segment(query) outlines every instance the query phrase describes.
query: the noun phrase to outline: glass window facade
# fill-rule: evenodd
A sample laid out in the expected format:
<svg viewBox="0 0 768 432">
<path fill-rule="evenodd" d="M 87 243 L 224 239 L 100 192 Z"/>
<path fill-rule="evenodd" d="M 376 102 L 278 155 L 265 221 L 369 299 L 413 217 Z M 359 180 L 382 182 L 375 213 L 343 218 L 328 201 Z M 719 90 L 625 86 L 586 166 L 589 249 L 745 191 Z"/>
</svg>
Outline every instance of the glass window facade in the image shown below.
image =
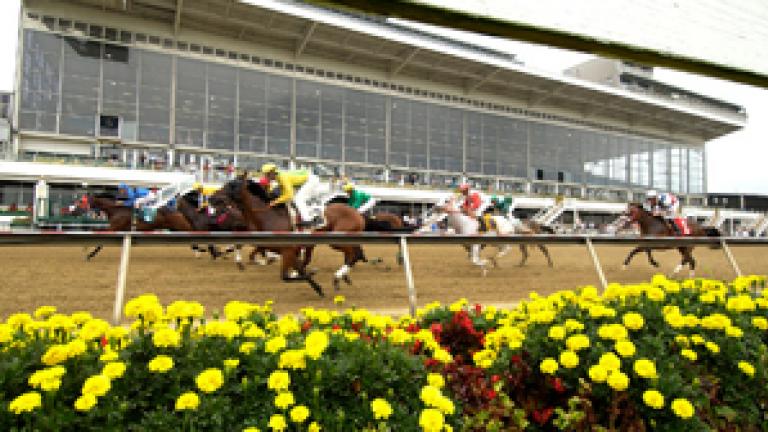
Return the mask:
<svg viewBox="0 0 768 432">
<path fill-rule="evenodd" d="M 444 104 L 315 81 L 197 58 L 193 59 L 172 51 L 162 52 L 32 30 L 24 30 L 19 123 L 22 130 L 92 137 L 99 133 L 99 116 L 119 117 L 122 140 L 134 143 L 171 144 L 178 149 L 211 149 L 225 155 L 239 152 L 238 161 L 295 158 L 308 162 L 315 160 L 335 166 L 362 167 L 360 172 L 374 172 L 388 167 L 391 173 L 418 173 L 419 180 L 436 185 L 453 182 L 463 174 L 479 181 L 519 188 L 519 179 L 566 184 L 582 184 L 612 188 L 655 188 L 682 193 L 704 194 L 704 149 L 651 139 L 481 111 L 448 103 Z"/>
</svg>

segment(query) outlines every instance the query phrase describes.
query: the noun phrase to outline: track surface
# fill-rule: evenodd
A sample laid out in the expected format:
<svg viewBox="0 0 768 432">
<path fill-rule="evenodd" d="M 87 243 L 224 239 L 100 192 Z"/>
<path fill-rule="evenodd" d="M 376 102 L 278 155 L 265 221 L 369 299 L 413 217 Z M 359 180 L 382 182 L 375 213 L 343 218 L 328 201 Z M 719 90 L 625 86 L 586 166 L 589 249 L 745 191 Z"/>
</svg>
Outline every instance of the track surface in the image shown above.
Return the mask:
<svg viewBox="0 0 768 432">
<path fill-rule="evenodd" d="M 195 300 L 205 304 L 208 316 L 221 309 L 230 299 L 254 302 L 275 301 L 274 310 L 279 313 L 296 312 L 304 306 L 333 308 L 332 274 L 342 263 L 341 255 L 325 246 L 318 247 L 313 264 L 318 270 L 317 279 L 326 290 L 326 298 L 318 298 L 306 284 L 287 284 L 280 281 L 277 266 L 263 267 L 249 264 L 244 272 L 238 271 L 231 260 L 195 259 L 188 248 L 147 246 L 132 248 L 126 299 L 148 292 L 157 294 L 165 305 L 176 299 Z M 549 247 L 556 267 L 550 269 L 539 252 L 532 249 L 527 267 L 517 267 L 520 253 L 515 249 L 501 261 L 501 268 L 491 270 L 486 278 L 481 277 L 478 269 L 469 263 L 464 252 L 458 246 L 415 246 L 410 249 L 419 306 L 435 300 L 447 303 L 462 297 L 484 304 L 509 304 L 524 298 L 533 290 L 542 294 L 599 282 L 585 246 Z M 0 247 L 0 320 L 18 311 L 32 312 L 37 306 L 49 304 L 66 313 L 85 310 L 103 318 L 111 318 L 119 260 L 119 247 L 107 247 L 93 262 L 85 262 L 83 247 L 43 247 Z M 352 286 L 342 285 L 340 293 L 348 299 L 344 307 L 355 306 L 401 314 L 407 312 L 408 298 L 403 271 L 395 262 L 396 246 L 371 246 L 366 248 L 367 257 L 384 257 L 385 265 L 358 264 L 351 272 Z M 631 248 L 624 246 L 605 246 L 596 248 L 609 281 L 638 282 L 647 280 L 657 271 L 648 264 L 643 255 L 637 255 L 627 271 L 621 271 L 620 264 Z M 699 247 L 694 252 L 699 265 L 696 276 L 729 279 L 735 276 L 722 251 Z M 744 274 L 768 274 L 767 249 L 760 247 L 731 248 Z M 669 273 L 679 260 L 677 252 L 656 252 L 662 271 Z M 483 252 L 489 256 L 492 249 Z"/>
</svg>

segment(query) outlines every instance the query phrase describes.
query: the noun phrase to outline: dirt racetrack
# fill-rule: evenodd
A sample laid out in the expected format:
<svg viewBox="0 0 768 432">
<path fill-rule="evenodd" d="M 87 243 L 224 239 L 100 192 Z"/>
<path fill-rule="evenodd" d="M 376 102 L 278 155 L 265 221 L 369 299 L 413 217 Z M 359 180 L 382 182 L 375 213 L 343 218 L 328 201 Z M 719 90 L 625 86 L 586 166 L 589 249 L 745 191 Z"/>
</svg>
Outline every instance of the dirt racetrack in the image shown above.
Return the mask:
<svg viewBox="0 0 768 432">
<path fill-rule="evenodd" d="M 304 306 L 333 308 L 332 274 L 341 263 L 341 255 L 324 246 L 317 249 L 313 266 L 319 269 L 317 279 L 326 290 L 326 298 L 318 298 L 306 284 L 287 284 L 279 281 L 277 265 L 266 267 L 250 265 L 242 272 L 237 270 L 232 260 L 195 259 L 188 247 L 133 247 L 130 261 L 126 300 L 146 292 L 156 293 L 165 304 L 177 299 L 195 300 L 205 304 L 207 315 L 221 310 L 230 299 L 257 302 L 275 300 L 275 312 L 296 312 Z M 516 266 L 521 254 L 516 249 L 501 261 L 501 266 L 482 278 L 478 269 L 469 263 L 464 252 L 458 246 L 419 246 L 410 248 L 419 307 L 435 299 L 445 303 L 462 297 L 484 304 L 510 304 L 526 296 L 532 290 L 545 293 L 599 282 L 586 249 L 583 245 L 550 247 L 555 266 L 551 270 L 538 250 L 531 250 L 531 258 L 525 268 Z M 111 318 L 117 275 L 119 247 L 107 247 L 93 262 L 85 262 L 83 247 L 0 247 L 0 320 L 18 311 L 32 312 L 37 306 L 48 304 L 57 306 L 63 313 L 86 310 L 102 318 Z M 340 293 L 348 299 L 346 305 L 390 312 L 399 315 L 407 312 L 408 298 L 403 271 L 395 262 L 396 246 L 370 246 L 365 249 L 369 257 L 383 257 L 391 269 L 359 263 L 351 272 L 352 286 L 342 285 Z M 647 280 L 657 271 L 648 264 L 643 255 L 638 255 L 627 271 L 621 271 L 620 264 L 631 248 L 624 246 L 604 246 L 597 249 L 609 282 L 637 282 Z M 699 266 L 696 276 L 731 280 L 735 275 L 722 251 L 700 247 L 694 251 Z M 733 252 L 744 274 L 768 274 L 767 249 L 760 247 L 733 247 Z M 662 271 L 669 273 L 680 259 L 676 251 L 656 252 Z M 484 251 L 487 256 L 493 249 Z"/>
</svg>

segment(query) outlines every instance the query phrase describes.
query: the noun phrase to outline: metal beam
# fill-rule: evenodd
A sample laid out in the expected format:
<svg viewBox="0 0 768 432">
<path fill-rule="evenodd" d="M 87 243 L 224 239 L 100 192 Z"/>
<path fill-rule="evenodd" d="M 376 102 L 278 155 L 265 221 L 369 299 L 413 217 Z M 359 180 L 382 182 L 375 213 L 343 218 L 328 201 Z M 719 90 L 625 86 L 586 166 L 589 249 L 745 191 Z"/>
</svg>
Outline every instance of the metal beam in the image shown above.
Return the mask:
<svg viewBox="0 0 768 432">
<path fill-rule="evenodd" d="M 301 55 L 309 41 L 316 28 L 318 24 L 316 21 L 312 21 L 307 27 L 302 38 L 298 42 L 296 49 L 293 56 L 297 58 Z"/>
<path fill-rule="evenodd" d="M 390 77 L 394 77 L 416 56 L 421 49 L 419 48 L 413 48 L 400 63 L 394 66 L 390 71 Z"/>
<path fill-rule="evenodd" d="M 183 6 L 183 1 L 185 0 L 177 0 L 175 13 L 174 26 L 174 36 L 177 36 L 180 30 L 181 26 L 181 22 Z"/>
<path fill-rule="evenodd" d="M 492 71 L 484 77 L 469 86 L 465 90 L 465 94 L 469 94 L 477 89 L 497 74 L 503 70 L 498 68 Z"/>
<path fill-rule="evenodd" d="M 539 104 L 543 102 L 547 99 L 557 94 L 561 90 L 567 86 L 566 84 L 562 84 L 552 89 L 548 92 L 541 95 L 529 101 L 528 106 L 530 107 L 534 107 Z"/>
</svg>

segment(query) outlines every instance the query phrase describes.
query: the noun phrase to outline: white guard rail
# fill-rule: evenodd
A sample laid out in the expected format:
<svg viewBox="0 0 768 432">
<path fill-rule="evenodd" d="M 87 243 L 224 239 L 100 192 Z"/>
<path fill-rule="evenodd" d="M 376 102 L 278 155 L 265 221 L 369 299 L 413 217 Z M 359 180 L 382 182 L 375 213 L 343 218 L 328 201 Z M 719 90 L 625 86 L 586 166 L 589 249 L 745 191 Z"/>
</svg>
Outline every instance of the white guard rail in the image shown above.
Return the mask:
<svg viewBox="0 0 768 432">
<path fill-rule="evenodd" d="M 234 232 L 141 232 L 29 231 L 0 232 L 0 246 L 87 245 L 122 245 L 121 257 L 116 290 L 113 319 L 116 324 L 121 322 L 127 273 L 131 246 L 136 245 L 156 246 L 174 244 L 188 245 L 193 243 L 216 244 L 248 243 L 262 246 L 291 245 L 370 244 L 383 244 L 398 245 L 402 254 L 404 271 L 409 297 L 410 313 L 415 316 L 417 302 L 415 286 L 408 251 L 408 245 L 419 244 L 443 245 L 500 244 L 552 244 L 586 246 L 604 290 L 608 283 L 593 244 L 607 245 L 668 246 L 718 245 L 722 248 L 737 277 L 743 274 L 729 249 L 729 244 L 744 246 L 768 246 L 768 238 L 734 237 L 646 237 L 603 235 L 452 235 L 439 234 L 359 233 Z"/>
</svg>

